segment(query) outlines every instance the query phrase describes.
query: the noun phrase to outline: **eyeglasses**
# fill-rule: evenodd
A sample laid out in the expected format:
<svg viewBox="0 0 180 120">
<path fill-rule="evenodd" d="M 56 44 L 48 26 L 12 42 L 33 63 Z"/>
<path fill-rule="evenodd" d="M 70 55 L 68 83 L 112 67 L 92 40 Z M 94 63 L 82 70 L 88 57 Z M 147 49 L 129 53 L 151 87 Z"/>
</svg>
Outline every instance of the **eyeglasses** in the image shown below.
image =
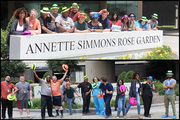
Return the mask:
<svg viewBox="0 0 180 120">
<path fill-rule="evenodd" d="M 136 17 L 134 16 L 129 16 L 132 17 Z"/>
</svg>

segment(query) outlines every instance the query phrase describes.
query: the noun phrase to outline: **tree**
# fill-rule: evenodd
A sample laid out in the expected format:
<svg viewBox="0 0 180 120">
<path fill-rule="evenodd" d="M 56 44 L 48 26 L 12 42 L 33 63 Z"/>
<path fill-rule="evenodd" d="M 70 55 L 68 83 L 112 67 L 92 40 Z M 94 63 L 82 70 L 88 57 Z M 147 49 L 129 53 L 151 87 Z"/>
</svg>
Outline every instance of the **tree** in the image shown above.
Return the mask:
<svg viewBox="0 0 180 120">
<path fill-rule="evenodd" d="M 124 80 L 126 73 L 124 70 L 118 77 L 118 80 Z"/>
<path fill-rule="evenodd" d="M 61 73 L 61 72 L 65 72 L 64 71 L 62 68 L 62 64 L 67 64 L 69 69 L 68 70 L 68 74 L 66 75 L 69 75 L 69 73 L 77 71 L 80 71 L 81 69 L 81 67 L 77 65 L 78 63 L 78 61 L 74 60 L 65 60 L 67 61 L 63 60 L 47 60 L 47 62 L 46 62 L 50 70 L 51 68 L 53 71 L 57 71 Z"/>
<path fill-rule="evenodd" d="M 27 66 L 26 64 L 21 61 L 1 61 L 1 78 L 4 78 L 9 75 L 11 77 L 18 77 L 24 73 Z"/>
<path fill-rule="evenodd" d="M 127 72 L 124 78 L 124 82 L 131 82 L 132 78 L 131 80 L 131 77 L 134 72 L 135 71 L 131 70 Z"/>
</svg>

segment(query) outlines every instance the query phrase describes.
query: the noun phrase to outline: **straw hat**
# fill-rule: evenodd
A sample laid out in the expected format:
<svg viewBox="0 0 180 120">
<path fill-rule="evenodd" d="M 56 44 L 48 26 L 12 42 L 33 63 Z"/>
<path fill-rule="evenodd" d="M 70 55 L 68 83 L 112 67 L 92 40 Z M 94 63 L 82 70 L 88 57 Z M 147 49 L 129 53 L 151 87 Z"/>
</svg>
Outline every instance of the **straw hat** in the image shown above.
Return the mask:
<svg viewBox="0 0 180 120">
<path fill-rule="evenodd" d="M 47 7 L 43 7 L 43 9 L 39 12 L 49 14 L 50 12 L 49 13 L 49 8 Z"/>
<path fill-rule="evenodd" d="M 69 8 L 65 7 L 63 7 L 62 10 L 61 14 L 62 13 L 69 11 Z"/>
<path fill-rule="evenodd" d="M 52 9 L 59 9 L 58 5 L 57 4 L 53 4 L 51 8 Z"/>
<path fill-rule="evenodd" d="M 158 14 L 154 13 L 152 16 L 153 18 L 158 19 Z"/>
<path fill-rule="evenodd" d="M 73 3 L 71 7 L 71 8 L 76 7 L 79 9 L 79 7 L 77 3 Z"/>
</svg>

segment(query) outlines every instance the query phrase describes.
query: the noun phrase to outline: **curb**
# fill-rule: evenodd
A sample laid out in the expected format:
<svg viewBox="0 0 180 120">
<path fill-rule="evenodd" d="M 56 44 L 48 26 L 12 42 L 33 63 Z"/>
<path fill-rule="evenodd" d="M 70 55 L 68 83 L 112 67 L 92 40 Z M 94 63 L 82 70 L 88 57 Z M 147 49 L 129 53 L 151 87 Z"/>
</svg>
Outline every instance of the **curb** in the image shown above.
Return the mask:
<svg viewBox="0 0 180 120">
<path fill-rule="evenodd" d="M 74 109 L 72 110 L 74 114 L 75 113 L 82 113 L 82 108 L 78 109 Z M 164 103 L 159 103 L 157 104 L 152 104 L 151 107 L 164 106 Z M 41 109 L 30 109 L 30 112 L 41 112 Z M 94 108 L 89 108 L 89 112 L 94 112 L 97 110 Z M 17 108 L 13 108 L 13 111 L 19 111 L 19 109 Z M 70 111 L 68 110 L 64 110 L 63 109 L 64 113 L 68 113 Z M 136 109 L 136 106 L 131 106 L 131 109 Z M 179 101 L 175 101 L 175 104 L 179 104 Z M 143 108 L 145 106 L 142 105 L 139 107 Z M 112 110 L 114 110 L 114 107 L 111 107 Z M 53 109 L 53 112 L 55 112 L 55 109 Z"/>
</svg>

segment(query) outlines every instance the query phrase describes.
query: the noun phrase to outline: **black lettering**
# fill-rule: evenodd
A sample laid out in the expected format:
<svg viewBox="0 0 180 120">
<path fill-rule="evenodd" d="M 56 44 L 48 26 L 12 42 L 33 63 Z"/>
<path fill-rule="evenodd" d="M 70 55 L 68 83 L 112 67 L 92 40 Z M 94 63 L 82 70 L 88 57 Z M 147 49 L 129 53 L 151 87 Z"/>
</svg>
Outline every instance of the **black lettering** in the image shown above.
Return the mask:
<svg viewBox="0 0 180 120">
<path fill-rule="evenodd" d="M 75 44 L 74 45 L 75 41 L 70 41 L 70 50 L 75 50 L 74 46 Z"/>
<path fill-rule="evenodd" d="M 82 49 L 82 41 L 80 41 L 82 40 L 78 41 L 78 45 L 79 45 L 78 49 Z"/>
<path fill-rule="evenodd" d="M 45 47 L 49 52 L 50 48 L 50 43 L 48 43 L 48 48 L 47 46 L 44 42 L 43 45 L 43 52 L 45 52 Z"/>
<path fill-rule="evenodd" d="M 51 52 L 56 52 L 56 49 L 54 51 L 54 48 L 56 48 L 56 47 L 56 45 L 54 46 L 54 43 L 56 44 L 56 42 L 54 42 L 51 43 L 52 49 L 51 47 Z"/>
<path fill-rule="evenodd" d="M 33 55 L 33 52 L 31 44 L 30 43 L 26 52 L 27 55 L 28 53 L 29 50 Z"/>
<path fill-rule="evenodd" d="M 35 53 L 37 53 L 37 47 L 40 52 L 41 52 L 42 47 L 42 43 L 40 43 L 40 48 L 35 42 Z"/>
</svg>

